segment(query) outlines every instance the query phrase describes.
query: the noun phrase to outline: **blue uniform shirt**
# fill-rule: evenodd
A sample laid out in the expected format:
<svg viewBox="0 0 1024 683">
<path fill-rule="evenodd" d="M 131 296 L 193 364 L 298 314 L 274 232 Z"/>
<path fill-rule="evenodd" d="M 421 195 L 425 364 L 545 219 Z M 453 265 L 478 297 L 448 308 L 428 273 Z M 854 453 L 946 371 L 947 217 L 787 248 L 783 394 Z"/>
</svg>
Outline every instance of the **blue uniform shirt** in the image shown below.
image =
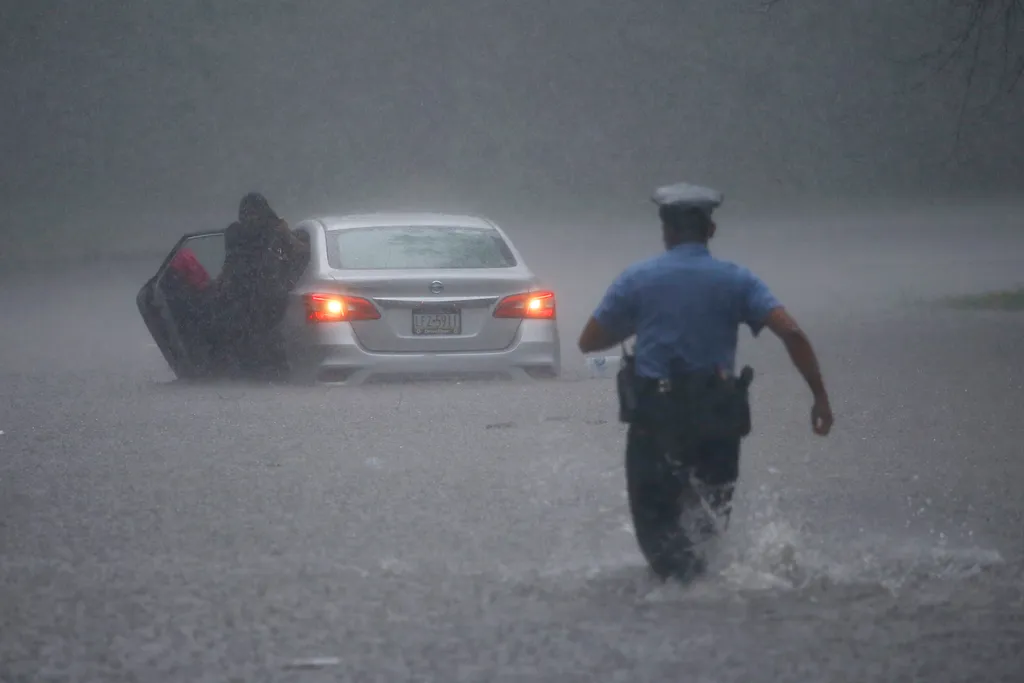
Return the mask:
<svg viewBox="0 0 1024 683">
<path fill-rule="evenodd" d="M 704 244 L 684 244 L 629 267 L 610 286 L 593 315 L 602 328 L 617 338 L 624 339 L 636 334 L 636 369 L 639 376 L 664 379 L 675 372 L 724 370 L 734 373 L 739 325 L 747 324 L 755 336 L 759 334 L 769 311 L 782 306 L 764 282 L 746 268 L 714 258 Z"/>
</svg>

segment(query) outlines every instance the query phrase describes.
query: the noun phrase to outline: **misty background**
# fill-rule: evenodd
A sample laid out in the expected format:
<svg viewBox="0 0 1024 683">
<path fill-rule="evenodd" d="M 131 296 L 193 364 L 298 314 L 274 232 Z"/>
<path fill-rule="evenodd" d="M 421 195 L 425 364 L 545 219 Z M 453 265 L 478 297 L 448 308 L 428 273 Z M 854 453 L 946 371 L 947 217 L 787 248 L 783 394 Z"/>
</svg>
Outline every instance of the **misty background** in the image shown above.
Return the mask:
<svg viewBox="0 0 1024 683">
<path fill-rule="evenodd" d="M 991 69 L 978 74 L 957 141 L 965 84 L 963 63 L 939 75 L 917 58 L 947 41 L 956 19 L 944 2 L 873 0 L 822 3 L 788 0 L 765 11 L 759 0 L 599 0 L 267 1 L 6 1 L 0 14 L 3 151 L 0 179 L 6 256 L 23 261 L 53 250 L 68 254 L 166 249 L 181 232 L 221 228 L 233 217 L 240 194 L 258 188 L 293 223 L 311 213 L 386 208 L 474 210 L 504 221 L 619 221 L 650 218 L 649 191 L 658 184 L 686 179 L 723 189 L 731 208 L 798 213 L 813 205 L 840 202 L 865 207 L 900 201 L 1012 198 L 1024 185 L 1024 98 L 1019 91 L 986 101 L 995 87 Z"/>
<path fill-rule="evenodd" d="M 1023 315 L 927 305 L 942 297 L 1024 285 L 1024 84 L 1005 94 L 998 5 L 1023 0 L 778 0 L 767 13 L 757 0 L 0 0 L 0 680 L 249 681 L 331 676 L 356 680 L 680 680 L 721 681 L 1019 681 L 1024 670 Z M 226 228 L 243 193 L 257 189 L 292 223 L 321 212 L 422 208 L 480 212 L 501 222 L 533 271 L 557 297 L 563 376 L 551 382 L 479 382 L 307 387 L 245 382 L 177 382 L 139 314 L 135 295 L 182 233 Z M 735 514 L 707 579 L 687 588 L 654 585 L 637 549 L 628 500 L 613 378 L 591 379 L 576 338 L 611 280 L 628 263 L 663 249 L 650 192 L 659 184 L 683 180 L 715 186 L 727 195 L 712 249 L 760 274 L 814 342 L 838 421 L 827 441 L 809 432 L 807 387 L 774 336 L 742 332 L 738 360 L 755 368 L 753 434 L 744 444 Z M 942 74 L 920 55 L 951 45 L 979 1 L 991 9 L 980 64 L 962 111 L 973 44 Z M 337 658 L 320 672 L 290 670 L 306 657 Z"/>
</svg>

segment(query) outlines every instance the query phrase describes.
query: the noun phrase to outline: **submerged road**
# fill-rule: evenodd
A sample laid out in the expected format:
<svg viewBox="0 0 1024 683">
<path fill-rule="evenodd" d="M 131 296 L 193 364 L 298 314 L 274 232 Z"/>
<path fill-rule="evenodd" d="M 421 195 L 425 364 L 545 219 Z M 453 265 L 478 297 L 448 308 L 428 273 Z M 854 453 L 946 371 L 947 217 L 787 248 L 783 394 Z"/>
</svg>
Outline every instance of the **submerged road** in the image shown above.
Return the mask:
<svg viewBox="0 0 1024 683">
<path fill-rule="evenodd" d="M 751 263 L 792 304 L 822 355 L 837 414 L 837 430 L 825 441 L 809 434 L 807 394 L 776 341 L 743 339 L 743 358 L 756 366 L 755 433 L 746 446 L 736 518 L 707 578 L 689 587 L 655 585 L 646 572 L 629 528 L 612 381 L 583 379 L 571 343 L 609 274 L 658 244 L 622 237 L 560 245 L 575 252 L 588 274 L 569 272 L 524 238 L 524 251 L 559 290 L 567 375 L 557 382 L 425 384 L 352 388 L 175 384 L 134 309 L 134 293 L 153 262 L 87 266 L 61 275 L 27 272 L 0 282 L 0 681 L 718 681 L 1017 681 L 1024 668 L 1024 351 L 1020 314 L 947 311 L 916 304 L 918 295 L 1012 283 L 1020 268 L 1020 237 L 971 242 L 947 235 L 925 242 L 927 248 L 835 237 L 827 245 L 772 239 L 762 233 L 754 247 L 723 241 L 723 252 Z"/>
</svg>

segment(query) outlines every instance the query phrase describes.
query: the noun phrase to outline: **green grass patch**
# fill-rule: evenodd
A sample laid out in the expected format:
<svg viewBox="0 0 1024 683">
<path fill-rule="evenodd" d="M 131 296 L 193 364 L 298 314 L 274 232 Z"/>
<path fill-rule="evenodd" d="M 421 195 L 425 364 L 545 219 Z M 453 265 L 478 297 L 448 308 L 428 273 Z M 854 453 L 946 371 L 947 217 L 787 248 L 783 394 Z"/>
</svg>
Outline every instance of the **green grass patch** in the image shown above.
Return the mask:
<svg viewBox="0 0 1024 683">
<path fill-rule="evenodd" d="M 949 297 L 943 300 L 944 304 L 949 307 L 962 310 L 991 310 L 1014 311 L 1024 311 L 1024 286 L 1013 289 L 988 292 L 977 294 L 953 297 Z"/>
</svg>

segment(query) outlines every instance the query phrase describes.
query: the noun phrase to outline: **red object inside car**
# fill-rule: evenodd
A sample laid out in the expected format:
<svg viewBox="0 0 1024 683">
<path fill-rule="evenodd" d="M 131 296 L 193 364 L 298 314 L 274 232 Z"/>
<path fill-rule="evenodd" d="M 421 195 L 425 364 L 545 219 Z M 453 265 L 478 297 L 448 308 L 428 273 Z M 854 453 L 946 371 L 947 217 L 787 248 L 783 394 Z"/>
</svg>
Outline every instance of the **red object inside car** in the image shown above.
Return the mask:
<svg viewBox="0 0 1024 683">
<path fill-rule="evenodd" d="M 198 260 L 190 248 L 182 248 L 173 258 L 169 266 L 179 273 L 188 285 L 197 289 L 202 289 L 206 287 L 210 284 L 211 279 L 207 271 Z"/>
</svg>

